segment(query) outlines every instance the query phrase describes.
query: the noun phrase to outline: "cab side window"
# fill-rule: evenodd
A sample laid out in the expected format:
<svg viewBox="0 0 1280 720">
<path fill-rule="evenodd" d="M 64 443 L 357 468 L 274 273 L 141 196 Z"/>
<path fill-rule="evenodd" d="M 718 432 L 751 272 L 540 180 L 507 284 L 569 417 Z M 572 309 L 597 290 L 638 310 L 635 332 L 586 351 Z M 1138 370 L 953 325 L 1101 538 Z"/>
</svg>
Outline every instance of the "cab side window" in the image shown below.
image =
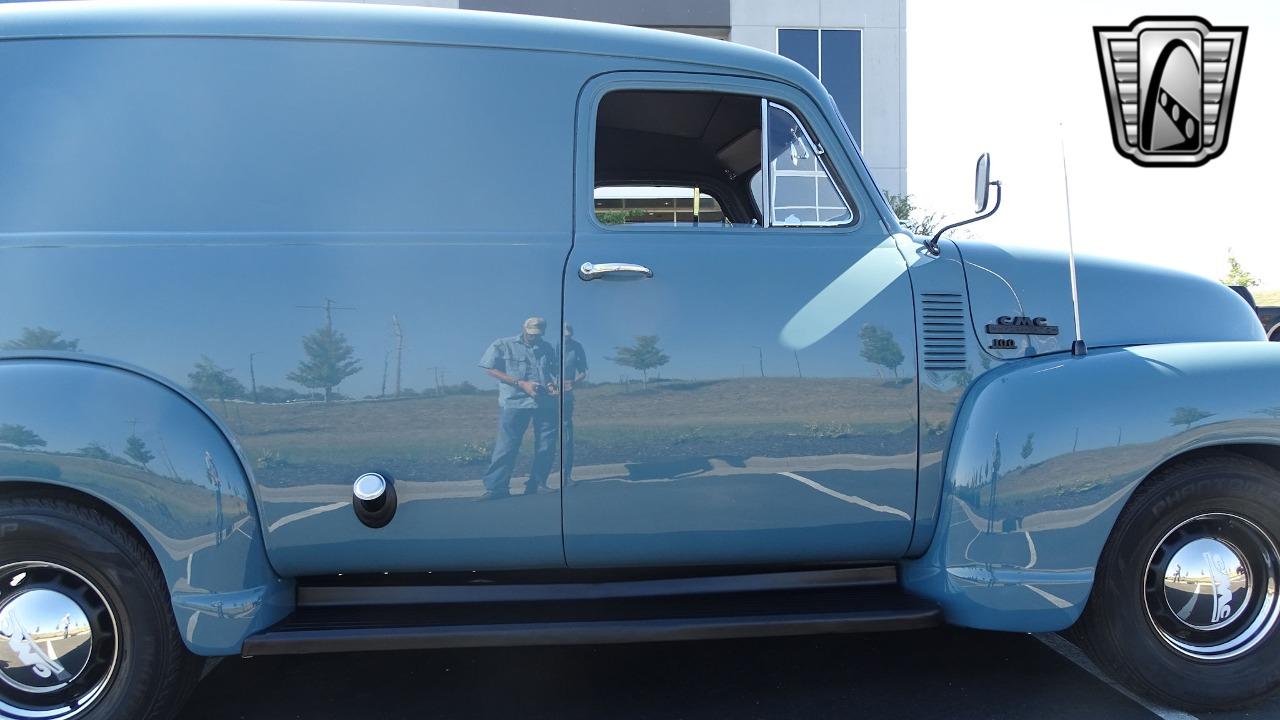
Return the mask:
<svg viewBox="0 0 1280 720">
<path fill-rule="evenodd" d="M 823 147 L 814 141 L 799 117 L 785 106 L 754 96 L 724 93 L 644 90 L 612 91 L 602 99 L 597 112 L 594 209 L 598 222 L 613 227 L 668 225 L 691 228 L 742 225 L 758 227 L 816 227 L 852 224 L 857 216 L 823 163 Z"/>
</svg>

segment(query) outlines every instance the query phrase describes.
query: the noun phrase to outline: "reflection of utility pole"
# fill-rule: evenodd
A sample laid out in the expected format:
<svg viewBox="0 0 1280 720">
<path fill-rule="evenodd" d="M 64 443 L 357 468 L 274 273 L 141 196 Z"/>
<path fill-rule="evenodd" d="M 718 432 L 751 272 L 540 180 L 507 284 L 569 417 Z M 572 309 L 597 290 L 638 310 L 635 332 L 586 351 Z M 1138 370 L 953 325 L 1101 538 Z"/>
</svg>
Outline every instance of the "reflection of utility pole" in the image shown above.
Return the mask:
<svg viewBox="0 0 1280 720">
<path fill-rule="evenodd" d="M 794 352 L 795 361 L 797 372 L 797 377 L 803 378 L 800 362 L 798 356 L 798 351 Z"/>
<path fill-rule="evenodd" d="M 441 368 L 437 374 L 437 395 L 443 395 L 443 387 L 447 385 L 445 379 L 447 376 L 447 370 Z"/>
<path fill-rule="evenodd" d="M 381 386 L 380 397 L 386 398 L 386 389 L 388 370 L 390 351 L 384 352 L 384 369 L 383 369 Z"/>
<path fill-rule="evenodd" d="M 332 310 L 355 310 L 355 307 L 339 306 L 335 305 L 331 299 L 326 298 L 323 306 L 313 306 L 301 305 L 295 307 L 307 309 L 320 309 L 325 310 L 326 328 L 331 331 L 333 326 L 332 321 Z"/>
<path fill-rule="evenodd" d="M 765 375 L 763 365 L 763 352 L 762 347 L 758 346 L 751 346 L 758 351 L 758 355 L 760 376 L 763 378 Z"/>
<path fill-rule="evenodd" d="M 393 333 L 396 339 L 396 362 L 394 378 L 394 393 L 397 398 L 401 393 L 401 378 L 403 346 L 403 337 L 402 328 L 398 319 L 398 315 L 394 314 L 392 316 Z"/>
<path fill-rule="evenodd" d="M 175 481 L 180 480 L 180 477 L 178 472 L 172 461 L 165 442 L 163 434 L 157 434 L 157 438 L 161 454 Z"/>
<path fill-rule="evenodd" d="M 259 352 L 249 353 L 249 369 L 251 381 L 251 394 L 252 402 L 256 404 L 258 400 L 256 385 L 256 380 L 254 362 L 254 358 Z"/>
</svg>

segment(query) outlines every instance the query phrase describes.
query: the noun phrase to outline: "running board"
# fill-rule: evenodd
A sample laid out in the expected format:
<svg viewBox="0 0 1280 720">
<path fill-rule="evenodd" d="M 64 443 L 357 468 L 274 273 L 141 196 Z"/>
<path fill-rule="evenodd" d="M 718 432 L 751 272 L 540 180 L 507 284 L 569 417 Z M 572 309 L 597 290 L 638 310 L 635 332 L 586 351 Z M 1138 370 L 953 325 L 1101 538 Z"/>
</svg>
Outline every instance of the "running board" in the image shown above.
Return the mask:
<svg viewBox="0 0 1280 720">
<path fill-rule="evenodd" d="M 698 595 L 678 597 L 616 598 L 562 602 L 489 602 L 301 607 L 279 624 L 246 639 L 241 652 L 246 656 L 382 650 L 681 641 L 920 629 L 942 624 L 942 613 L 936 605 L 904 594 L 895 587 L 876 586 L 867 588 L 839 588 Z"/>
</svg>

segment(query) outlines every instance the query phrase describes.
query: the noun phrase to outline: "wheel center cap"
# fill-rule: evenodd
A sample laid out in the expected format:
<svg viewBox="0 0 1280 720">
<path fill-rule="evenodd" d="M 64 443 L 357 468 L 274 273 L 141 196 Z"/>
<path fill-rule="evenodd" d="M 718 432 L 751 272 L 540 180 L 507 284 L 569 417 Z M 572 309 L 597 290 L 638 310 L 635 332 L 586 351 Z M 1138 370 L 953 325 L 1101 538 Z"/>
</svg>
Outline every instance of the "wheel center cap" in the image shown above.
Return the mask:
<svg viewBox="0 0 1280 720">
<path fill-rule="evenodd" d="M 1166 566 L 1164 581 L 1164 595 L 1170 611 L 1184 624 L 1198 630 L 1218 630 L 1236 621 L 1245 611 L 1251 591 L 1249 572 L 1242 553 L 1226 542 L 1216 538 L 1204 537 L 1189 541 L 1175 553 Z"/>
<path fill-rule="evenodd" d="M 82 673 L 90 659 L 92 647 L 92 632 L 88 618 L 77 602 L 63 593 L 45 588 L 31 588 L 0 599 L 0 680 L 21 691 L 32 693 L 50 693 L 66 687 Z"/>
</svg>

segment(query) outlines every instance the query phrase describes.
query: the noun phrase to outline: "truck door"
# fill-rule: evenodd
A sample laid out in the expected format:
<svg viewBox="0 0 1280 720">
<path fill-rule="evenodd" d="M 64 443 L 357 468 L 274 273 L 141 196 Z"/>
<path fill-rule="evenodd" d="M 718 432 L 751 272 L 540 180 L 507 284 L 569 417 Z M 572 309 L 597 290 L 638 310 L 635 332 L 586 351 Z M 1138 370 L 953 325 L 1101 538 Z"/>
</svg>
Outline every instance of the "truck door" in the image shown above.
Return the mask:
<svg viewBox="0 0 1280 720">
<path fill-rule="evenodd" d="M 884 559 L 902 554 L 911 536 L 916 490 L 917 415 L 913 303 L 904 263 L 874 211 L 855 152 L 807 95 L 789 87 L 729 78 L 624 73 L 598 79 L 583 91 L 579 106 L 574 245 L 564 279 L 562 441 L 565 553 L 571 567 L 756 564 Z"/>
</svg>

